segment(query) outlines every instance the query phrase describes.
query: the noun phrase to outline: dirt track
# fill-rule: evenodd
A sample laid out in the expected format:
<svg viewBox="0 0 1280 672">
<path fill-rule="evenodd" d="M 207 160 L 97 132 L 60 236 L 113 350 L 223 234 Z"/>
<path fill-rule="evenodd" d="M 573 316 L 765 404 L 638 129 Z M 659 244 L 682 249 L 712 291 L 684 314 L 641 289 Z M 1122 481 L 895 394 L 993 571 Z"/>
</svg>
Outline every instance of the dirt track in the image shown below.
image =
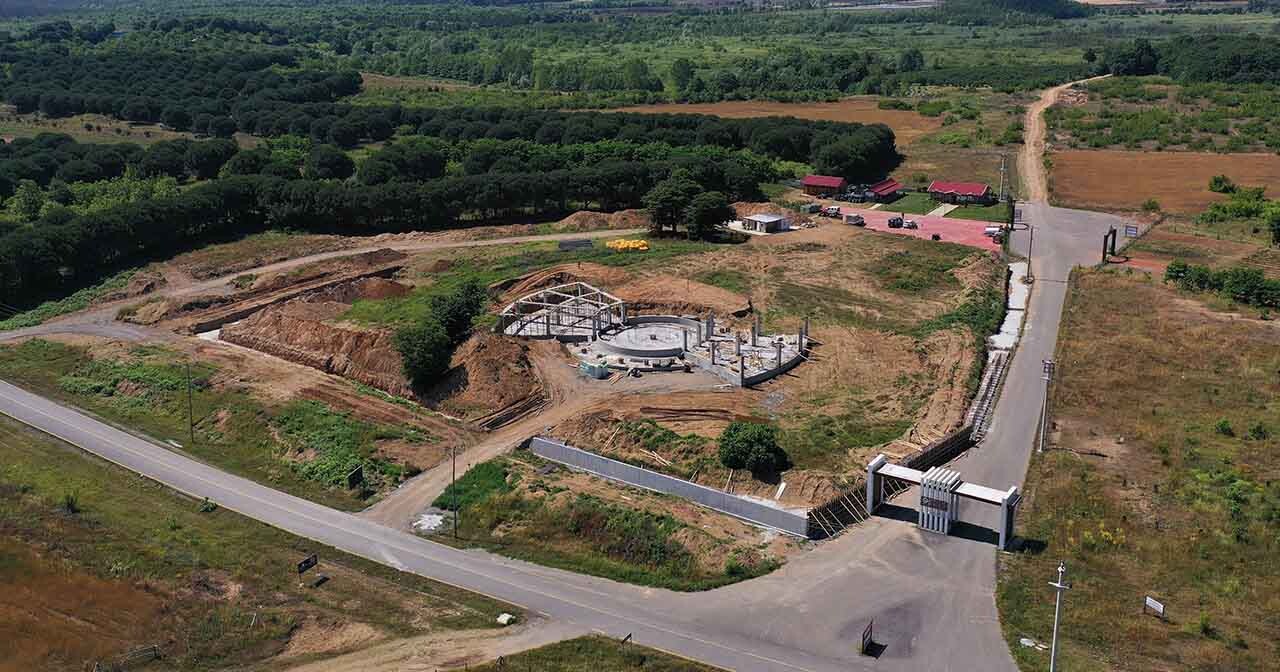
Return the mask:
<svg viewBox="0 0 1280 672">
<path fill-rule="evenodd" d="M 1064 84 L 1044 90 L 1038 100 L 1027 108 L 1024 120 L 1024 145 L 1019 157 L 1020 169 L 1025 191 L 1022 195 L 1023 200 L 1034 202 L 1048 202 L 1049 191 L 1047 175 L 1043 161 L 1047 146 L 1047 133 L 1043 113 L 1056 102 L 1063 91 L 1075 85 L 1107 78 L 1111 75 L 1103 75 Z"/>
</svg>

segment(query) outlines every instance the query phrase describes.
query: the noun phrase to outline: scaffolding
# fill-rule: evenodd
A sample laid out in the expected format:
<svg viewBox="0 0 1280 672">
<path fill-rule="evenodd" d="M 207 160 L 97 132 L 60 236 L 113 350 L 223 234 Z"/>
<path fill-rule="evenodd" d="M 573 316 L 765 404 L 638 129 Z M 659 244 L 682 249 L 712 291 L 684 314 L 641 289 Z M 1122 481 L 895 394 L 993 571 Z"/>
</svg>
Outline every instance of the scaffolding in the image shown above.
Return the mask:
<svg viewBox="0 0 1280 672">
<path fill-rule="evenodd" d="M 518 299 L 503 310 L 500 316 L 500 332 L 508 335 L 538 338 L 557 338 L 565 340 L 596 339 L 601 331 L 610 327 L 624 325 L 626 318 L 625 302 L 612 295 L 584 282 L 574 282 L 539 290 Z"/>
</svg>

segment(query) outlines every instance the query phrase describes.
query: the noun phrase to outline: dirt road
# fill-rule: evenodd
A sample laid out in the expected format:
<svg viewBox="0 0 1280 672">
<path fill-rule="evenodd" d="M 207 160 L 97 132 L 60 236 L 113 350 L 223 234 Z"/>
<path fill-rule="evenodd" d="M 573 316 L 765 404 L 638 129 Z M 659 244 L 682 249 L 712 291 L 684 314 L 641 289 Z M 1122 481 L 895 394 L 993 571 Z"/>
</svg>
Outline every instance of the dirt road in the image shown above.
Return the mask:
<svg viewBox="0 0 1280 672">
<path fill-rule="evenodd" d="M 289 668 L 289 672 L 392 672 L 445 670 L 460 669 L 494 660 L 501 657 L 587 634 L 587 628 L 563 622 L 540 618 L 535 621 L 503 630 L 475 630 L 442 632 L 391 641 L 326 660 Z"/>
<path fill-rule="evenodd" d="M 1044 90 L 1037 101 L 1027 108 L 1024 121 L 1024 145 L 1019 155 L 1020 171 L 1026 193 L 1022 195 L 1023 200 L 1032 202 L 1047 203 L 1049 199 L 1048 178 L 1044 163 L 1047 132 L 1043 113 L 1056 102 L 1063 91 L 1075 85 L 1103 79 L 1112 76 L 1108 74 L 1067 83 Z"/>
</svg>

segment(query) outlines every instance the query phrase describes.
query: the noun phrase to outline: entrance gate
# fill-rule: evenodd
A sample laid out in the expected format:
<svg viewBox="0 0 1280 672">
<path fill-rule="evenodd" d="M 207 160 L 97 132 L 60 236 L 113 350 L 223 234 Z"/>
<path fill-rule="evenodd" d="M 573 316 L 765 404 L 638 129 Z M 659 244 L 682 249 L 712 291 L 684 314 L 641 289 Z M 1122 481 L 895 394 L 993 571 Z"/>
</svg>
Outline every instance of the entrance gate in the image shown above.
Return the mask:
<svg viewBox="0 0 1280 672">
<path fill-rule="evenodd" d="M 886 455 L 880 454 L 867 465 L 866 498 L 869 513 L 873 513 L 884 500 L 886 487 L 891 480 L 920 486 L 918 526 L 925 530 L 947 535 L 956 517 L 958 498 L 963 497 L 1001 507 L 998 548 L 1008 550 L 1013 538 L 1014 515 L 1021 497 L 1015 485 L 1004 491 L 962 481 L 957 471 L 935 466 L 925 472 L 889 463 Z"/>
</svg>

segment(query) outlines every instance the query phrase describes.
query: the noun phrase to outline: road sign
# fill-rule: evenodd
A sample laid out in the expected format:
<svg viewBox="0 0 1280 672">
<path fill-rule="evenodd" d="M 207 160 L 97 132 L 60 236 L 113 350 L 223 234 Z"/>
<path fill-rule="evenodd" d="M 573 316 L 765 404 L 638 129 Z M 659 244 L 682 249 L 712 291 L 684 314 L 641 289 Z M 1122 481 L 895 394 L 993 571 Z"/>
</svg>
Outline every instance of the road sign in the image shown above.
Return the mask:
<svg viewBox="0 0 1280 672">
<path fill-rule="evenodd" d="M 297 565 L 297 569 L 299 576 L 318 564 L 318 554 L 313 554 L 300 561 Z"/>
<path fill-rule="evenodd" d="M 874 619 L 870 619 L 862 634 L 860 653 L 864 655 L 869 655 L 869 650 L 873 642 L 873 629 Z"/>
<path fill-rule="evenodd" d="M 1139 235 L 1139 231 L 1138 226 L 1134 225 L 1124 225 L 1124 235 L 1128 238 L 1134 238 Z"/>
<path fill-rule="evenodd" d="M 1145 596 L 1143 609 L 1145 614 L 1149 610 L 1164 621 L 1165 616 L 1165 605 L 1150 596 Z"/>
</svg>

